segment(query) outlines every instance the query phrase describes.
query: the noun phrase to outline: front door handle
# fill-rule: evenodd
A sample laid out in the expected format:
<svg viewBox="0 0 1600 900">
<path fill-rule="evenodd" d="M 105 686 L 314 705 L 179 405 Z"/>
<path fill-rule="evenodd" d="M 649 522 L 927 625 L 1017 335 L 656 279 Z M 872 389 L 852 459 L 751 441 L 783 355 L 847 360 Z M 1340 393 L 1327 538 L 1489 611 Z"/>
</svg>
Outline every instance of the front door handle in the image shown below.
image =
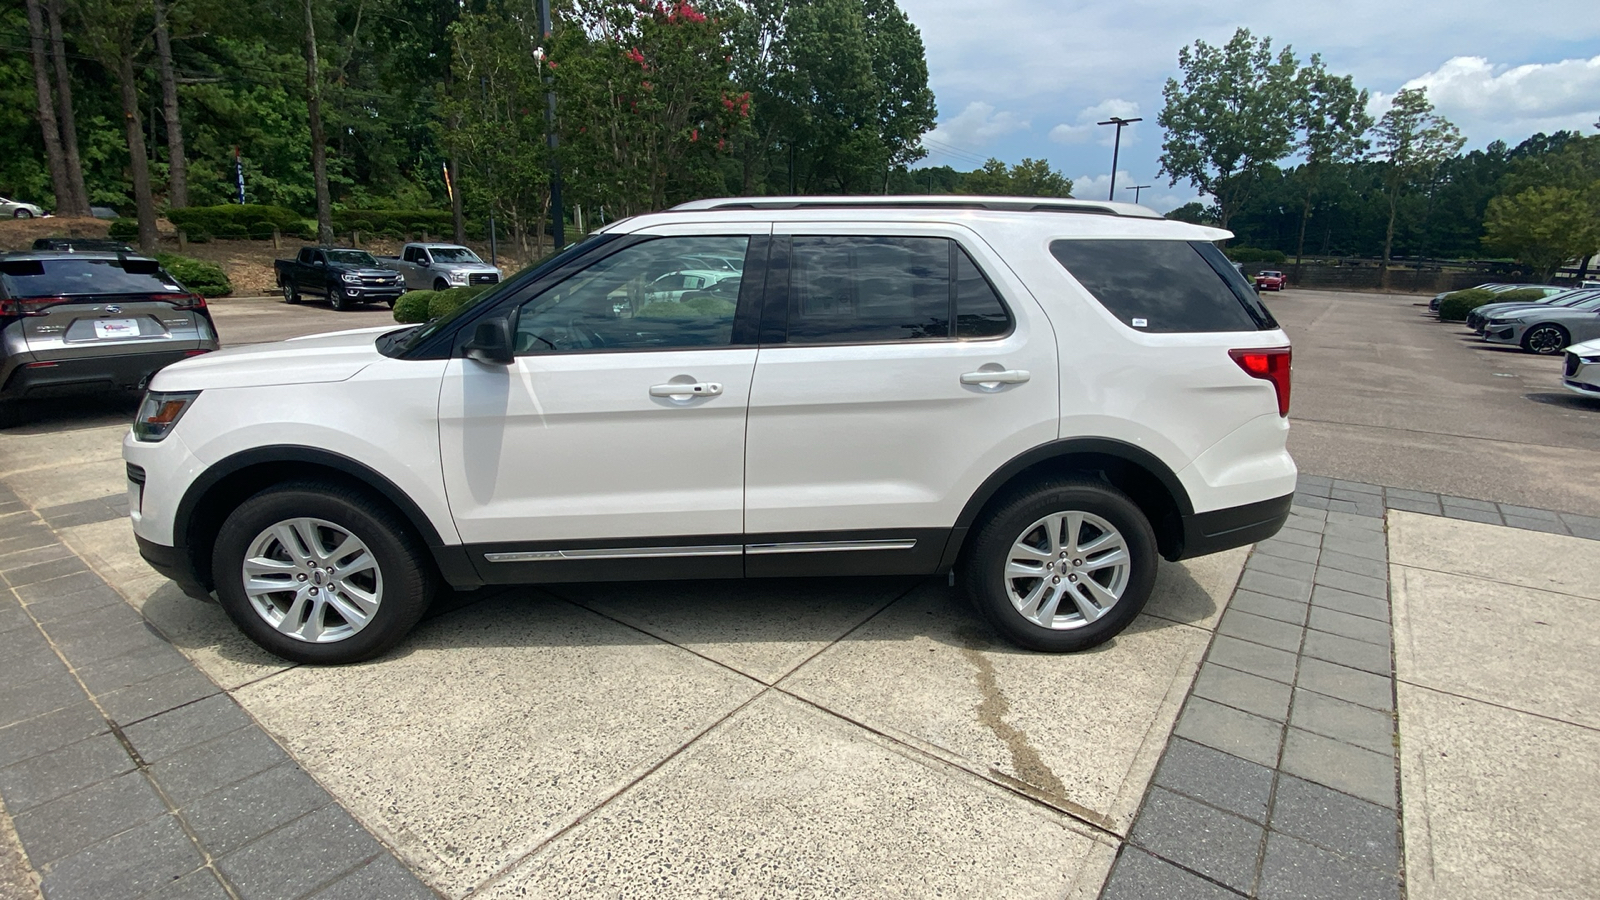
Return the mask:
<svg viewBox="0 0 1600 900">
<path fill-rule="evenodd" d="M 697 383 L 671 383 L 655 385 L 649 388 L 649 396 L 679 400 L 684 400 L 696 397 L 721 395 L 724 387 L 719 383 L 699 382 Z"/>
<path fill-rule="evenodd" d="M 964 373 L 960 377 L 960 383 L 967 385 L 978 385 L 982 386 L 1004 384 L 1017 384 L 1027 382 L 1031 377 L 1029 372 L 1025 370 L 1008 369 L 1010 370 L 993 370 Z"/>
</svg>

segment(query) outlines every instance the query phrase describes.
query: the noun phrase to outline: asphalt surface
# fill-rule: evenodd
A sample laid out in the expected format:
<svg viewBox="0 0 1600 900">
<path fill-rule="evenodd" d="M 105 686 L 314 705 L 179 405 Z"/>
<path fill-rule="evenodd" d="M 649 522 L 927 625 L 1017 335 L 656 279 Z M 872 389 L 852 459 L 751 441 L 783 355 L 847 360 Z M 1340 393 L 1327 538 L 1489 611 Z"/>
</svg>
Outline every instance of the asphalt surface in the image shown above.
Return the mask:
<svg viewBox="0 0 1600 900">
<path fill-rule="evenodd" d="M 1594 477 L 1600 434 L 1600 402 L 1571 393 L 1560 384 L 1561 357 L 1541 357 L 1481 342 L 1461 324 L 1440 323 L 1426 313 L 1425 299 L 1414 296 L 1293 290 L 1264 296 L 1295 344 L 1290 449 L 1302 472 L 1390 486 L 1592 515 L 1600 514 L 1600 481 Z"/>
</svg>

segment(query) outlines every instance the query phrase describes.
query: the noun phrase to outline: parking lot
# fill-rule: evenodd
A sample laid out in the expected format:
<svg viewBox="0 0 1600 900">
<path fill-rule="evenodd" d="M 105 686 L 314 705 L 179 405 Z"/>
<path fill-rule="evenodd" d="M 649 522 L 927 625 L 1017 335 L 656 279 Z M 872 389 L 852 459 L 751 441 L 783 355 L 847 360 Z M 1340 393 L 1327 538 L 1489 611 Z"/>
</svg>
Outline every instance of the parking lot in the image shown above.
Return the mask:
<svg viewBox="0 0 1600 900">
<path fill-rule="evenodd" d="M 1587 857 L 1583 832 L 1538 824 L 1595 809 L 1584 760 L 1597 761 L 1593 704 L 1567 690 L 1535 703 L 1468 674 L 1486 661 L 1513 681 L 1518 666 L 1538 659 L 1549 687 L 1585 683 L 1599 654 L 1592 635 L 1600 489 L 1593 477 L 1600 404 L 1564 391 L 1558 361 L 1484 347 L 1403 296 L 1289 291 L 1266 299 L 1296 344 L 1291 448 L 1306 478 L 1289 534 L 1263 545 L 1162 567 L 1155 596 L 1135 625 L 1100 649 L 1059 657 L 1025 652 L 1003 643 L 942 579 L 788 580 L 519 588 L 448 597 L 394 654 L 344 669 L 289 666 L 244 640 L 216 606 L 190 600 L 139 560 L 126 520 L 120 441 L 133 410 L 131 400 L 52 403 L 0 438 L 0 564 L 16 596 L 4 615 L 9 680 L 72 685 L 45 701 L 19 689 L 0 711 L 0 790 L 32 867 L 64 896 L 92 896 L 96 877 L 158 890 L 180 875 L 193 896 L 846 896 L 1136 897 L 1203 889 L 1256 896 L 1316 884 L 1352 896 L 1491 896 L 1507 885 L 1459 860 L 1484 851 L 1494 864 L 1527 854 L 1531 838 L 1480 852 L 1491 827 L 1469 808 L 1516 808 L 1545 853 Z M 386 308 L 346 313 L 266 298 L 216 301 L 212 309 L 225 346 L 392 321 Z M 1478 753 L 1477 733 L 1535 733 L 1567 755 L 1540 778 L 1494 779 L 1438 760 Z M 24 725 L 85 712 L 80 737 L 107 755 L 96 775 L 81 774 L 22 740 Z M 1508 651 L 1448 624 L 1489 614 L 1495 577 L 1544 614 L 1516 618 Z M 1592 893 L 1600 868 L 1575 861 L 1578 871 L 1512 867 L 1527 896 Z M 1417 748 L 1395 756 L 1395 696 L 1403 737 L 1414 709 Z M 160 845 L 161 861 L 130 870 L 128 848 Z M 1515 741 L 1505 738 L 1481 752 L 1513 769 Z M 1348 842 L 1326 829 L 1344 814 L 1364 829 Z M 1293 819 L 1281 797 L 1300 796 L 1308 823 Z"/>
</svg>

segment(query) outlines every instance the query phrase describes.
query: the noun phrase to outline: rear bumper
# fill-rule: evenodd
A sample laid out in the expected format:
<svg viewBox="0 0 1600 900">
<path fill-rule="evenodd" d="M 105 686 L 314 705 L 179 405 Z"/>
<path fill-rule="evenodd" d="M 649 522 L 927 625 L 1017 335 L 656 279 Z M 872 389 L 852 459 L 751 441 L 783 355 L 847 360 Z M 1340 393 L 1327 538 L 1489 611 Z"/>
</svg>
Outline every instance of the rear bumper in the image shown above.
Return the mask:
<svg viewBox="0 0 1600 900">
<path fill-rule="evenodd" d="M 118 389 L 141 389 L 153 374 L 165 366 L 192 356 L 196 352 L 191 341 L 189 349 L 109 356 L 91 356 L 43 360 L 20 358 L 9 363 L 0 392 L 0 396 L 6 399 L 55 396 Z"/>
<path fill-rule="evenodd" d="M 190 555 L 186 549 L 161 545 L 135 534 L 136 540 L 140 554 L 148 564 L 160 574 L 170 579 L 188 596 L 204 600 L 211 600 L 210 592 L 202 585 L 194 572 Z"/>
<path fill-rule="evenodd" d="M 1214 553 L 1264 540 L 1273 536 L 1279 531 L 1289 516 L 1294 494 L 1290 493 L 1281 497 L 1239 506 L 1183 516 L 1183 548 L 1177 559 L 1184 559 Z"/>
</svg>

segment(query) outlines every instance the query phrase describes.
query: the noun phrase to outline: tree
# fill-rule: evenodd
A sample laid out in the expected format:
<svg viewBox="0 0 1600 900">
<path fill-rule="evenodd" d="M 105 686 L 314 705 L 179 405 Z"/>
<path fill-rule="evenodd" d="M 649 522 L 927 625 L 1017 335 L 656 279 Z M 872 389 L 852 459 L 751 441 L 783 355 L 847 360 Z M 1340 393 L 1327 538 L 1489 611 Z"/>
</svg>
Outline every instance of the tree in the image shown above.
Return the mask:
<svg viewBox="0 0 1600 900">
<path fill-rule="evenodd" d="M 34 78 L 37 115 L 46 152 L 52 185 L 59 207 L 64 197 L 70 202 L 71 197 L 56 110 L 55 100 L 50 86 L 45 45 L 45 29 L 42 11 L 38 0 L 26 0 L 26 4 Z"/>
<path fill-rule="evenodd" d="M 1308 64 L 1299 73 L 1302 104 L 1299 119 L 1301 135 L 1298 145 L 1306 160 L 1299 173 L 1304 187 L 1304 199 L 1295 256 L 1297 273 L 1303 257 L 1307 224 L 1325 172 L 1331 164 L 1353 160 L 1365 153 L 1371 144 L 1363 137 L 1373 124 L 1373 119 L 1365 110 L 1368 100 L 1368 91 L 1355 89 L 1350 76 L 1335 76 L 1328 72 L 1319 54 L 1313 54 Z"/>
<path fill-rule="evenodd" d="M 156 216 L 140 104 L 137 59 L 151 36 L 144 19 L 145 3 L 134 0 L 75 0 L 81 26 L 80 35 L 93 54 L 113 76 L 118 88 L 138 223 L 138 245 L 146 252 L 153 252 L 157 239 Z"/>
<path fill-rule="evenodd" d="M 1398 205 L 1402 196 L 1418 184 L 1431 181 L 1440 164 L 1460 151 L 1466 141 L 1455 126 L 1443 117 L 1435 115 L 1432 103 L 1427 99 L 1425 87 L 1401 90 L 1375 128 L 1378 158 L 1385 164 L 1384 185 L 1388 206 L 1388 216 L 1382 260 L 1381 283 L 1387 288 Z"/>
<path fill-rule="evenodd" d="M 333 235 L 327 165 L 326 142 L 321 105 L 321 78 L 312 0 L 303 0 L 305 29 L 304 34 L 307 110 L 311 142 L 311 153 L 319 242 L 332 243 Z"/>
<path fill-rule="evenodd" d="M 1485 223 L 1484 243 L 1491 248 L 1505 253 L 1535 270 L 1537 281 L 1546 282 L 1567 261 L 1590 256 L 1600 251 L 1600 181 L 1585 191 L 1553 186 L 1532 188 L 1513 195 L 1503 195 L 1490 202 Z"/>
<path fill-rule="evenodd" d="M 158 71 L 163 101 L 163 113 L 166 127 L 168 148 L 168 206 L 181 208 L 188 206 L 187 167 L 176 80 L 173 64 L 167 0 L 152 0 L 154 15 L 154 33 L 158 59 Z"/>
<path fill-rule="evenodd" d="M 1193 224 L 1213 226 L 1217 224 L 1215 211 L 1214 207 L 1208 207 L 1197 201 L 1192 201 L 1167 212 L 1166 218 Z"/>
<path fill-rule="evenodd" d="M 1017 196 L 1071 198 L 1073 182 L 1052 168 L 1047 161 L 1026 158 L 1008 169 L 999 159 L 990 158 L 983 167 L 964 176 L 960 188 L 963 193 L 996 196 Z"/>
<path fill-rule="evenodd" d="M 1288 46 L 1273 56 L 1270 37 L 1256 41 L 1249 30 L 1240 27 L 1226 45 L 1216 48 L 1200 40 L 1178 52 L 1184 81 L 1169 79 L 1163 89 L 1164 106 L 1157 120 L 1167 131 L 1160 160 L 1160 173 L 1169 176 L 1171 185 L 1183 178 L 1216 200 L 1220 226 L 1226 228 L 1233 214 L 1246 199 L 1260 172 L 1291 152 L 1302 91 L 1297 60 Z"/>
<path fill-rule="evenodd" d="M 92 214 L 79 149 L 74 99 L 67 63 L 62 23 L 65 13 L 62 0 L 47 0 L 45 11 L 48 20 L 52 63 L 54 69 L 58 117 L 69 193 L 67 198 L 57 197 L 57 212 L 62 215 L 86 217 Z"/>
</svg>

